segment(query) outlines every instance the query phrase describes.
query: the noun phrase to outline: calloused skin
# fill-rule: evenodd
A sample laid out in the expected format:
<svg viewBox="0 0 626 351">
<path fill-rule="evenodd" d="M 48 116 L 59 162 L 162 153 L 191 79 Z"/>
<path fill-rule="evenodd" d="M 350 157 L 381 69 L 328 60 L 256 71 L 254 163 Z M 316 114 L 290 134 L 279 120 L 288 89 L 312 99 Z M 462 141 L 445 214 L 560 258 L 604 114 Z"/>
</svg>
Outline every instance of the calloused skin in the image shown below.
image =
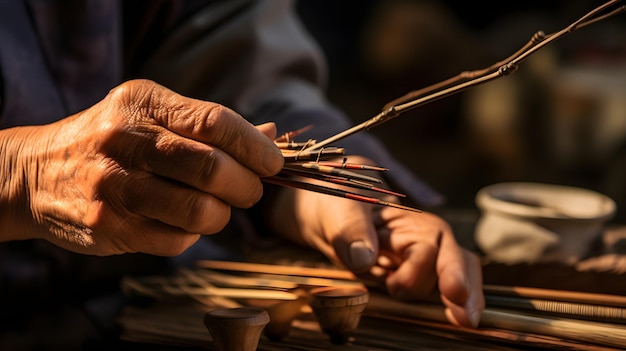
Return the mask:
<svg viewBox="0 0 626 351">
<path fill-rule="evenodd" d="M 163 256 L 180 255 L 204 234 L 218 233 L 230 220 L 231 207 L 247 208 L 259 201 L 263 192 L 261 178 L 279 173 L 285 160 L 273 141 L 277 131 L 273 123 L 254 126 L 232 110 L 218 104 L 187 98 L 148 80 L 133 80 L 116 87 L 100 102 L 81 112 L 51 124 L 39 126 L 17 127 L 0 131 L 0 241 L 44 239 L 73 252 L 101 256 L 139 252 Z M 308 244 L 362 276 L 373 274 L 384 279 L 390 295 L 403 299 L 420 299 L 428 296 L 438 287 L 451 323 L 466 326 L 476 326 L 484 305 L 482 293 L 480 268 L 477 258 L 457 244 L 448 225 L 437 216 L 369 205 L 307 191 L 283 189 L 274 206 L 276 217 L 270 217 L 277 232 L 299 242 Z"/>
<path fill-rule="evenodd" d="M 285 189 L 278 195 L 277 206 L 280 210 L 272 218 L 272 231 L 319 250 L 335 262 L 346 267 L 364 279 L 375 279 L 383 282 L 386 289 L 391 296 L 400 300 L 415 301 L 428 298 L 438 291 L 441 300 L 445 306 L 446 317 L 452 324 L 468 327 L 477 327 L 485 305 L 482 287 L 482 270 L 478 257 L 458 244 L 449 225 L 437 215 L 426 212 L 419 213 L 391 207 L 378 206 L 302 190 Z M 365 158 L 351 157 L 350 163 L 375 164 Z"/>
</svg>

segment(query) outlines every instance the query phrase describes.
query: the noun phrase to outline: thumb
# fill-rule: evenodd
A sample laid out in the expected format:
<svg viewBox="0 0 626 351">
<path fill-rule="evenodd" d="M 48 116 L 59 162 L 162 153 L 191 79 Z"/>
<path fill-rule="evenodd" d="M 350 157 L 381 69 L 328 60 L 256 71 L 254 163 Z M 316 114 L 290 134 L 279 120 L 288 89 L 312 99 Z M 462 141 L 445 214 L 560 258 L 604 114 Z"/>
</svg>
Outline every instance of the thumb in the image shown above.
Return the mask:
<svg viewBox="0 0 626 351">
<path fill-rule="evenodd" d="M 333 247 L 338 260 L 347 268 L 356 274 L 366 273 L 376 262 L 378 255 L 379 245 L 372 217 L 372 205 L 364 204 L 354 201 L 343 199 L 332 199 L 331 206 L 327 207 L 325 223 L 328 223 L 325 233 L 327 239 Z"/>
</svg>

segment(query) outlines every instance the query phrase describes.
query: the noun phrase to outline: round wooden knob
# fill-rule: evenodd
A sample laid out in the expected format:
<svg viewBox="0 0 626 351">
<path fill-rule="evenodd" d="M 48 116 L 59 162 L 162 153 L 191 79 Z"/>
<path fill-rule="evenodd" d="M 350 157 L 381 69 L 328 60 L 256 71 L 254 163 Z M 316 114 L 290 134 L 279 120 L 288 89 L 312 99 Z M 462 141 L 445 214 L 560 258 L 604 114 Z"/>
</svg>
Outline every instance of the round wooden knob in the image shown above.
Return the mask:
<svg viewBox="0 0 626 351">
<path fill-rule="evenodd" d="M 270 319 L 268 314 L 265 310 L 258 308 L 243 307 L 239 308 L 218 309 L 207 312 L 204 318 L 204 323 L 211 335 L 217 351 L 253 351 L 257 349 L 258 343 L 264 327 L 267 325 Z"/>
<path fill-rule="evenodd" d="M 335 344 L 346 344 L 349 334 L 357 328 L 363 311 L 367 305 L 369 298 L 369 293 L 365 287 L 350 286 L 348 287 L 326 287 L 316 288 L 311 290 L 311 300 L 310 304 L 313 311 L 316 316 L 322 330 L 329 336 L 331 341 Z"/>
<path fill-rule="evenodd" d="M 300 296 L 298 299 L 289 301 L 280 301 L 269 306 L 265 307 L 270 317 L 270 321 L 264 330 L 263 333 L 266 337 L 272 341 L 279 341 L 288 335 L 291 329 L 292 321 L 302 314 L 302 307 L 306 305 L 308 301 L 308 297 Z"/>
</svg>

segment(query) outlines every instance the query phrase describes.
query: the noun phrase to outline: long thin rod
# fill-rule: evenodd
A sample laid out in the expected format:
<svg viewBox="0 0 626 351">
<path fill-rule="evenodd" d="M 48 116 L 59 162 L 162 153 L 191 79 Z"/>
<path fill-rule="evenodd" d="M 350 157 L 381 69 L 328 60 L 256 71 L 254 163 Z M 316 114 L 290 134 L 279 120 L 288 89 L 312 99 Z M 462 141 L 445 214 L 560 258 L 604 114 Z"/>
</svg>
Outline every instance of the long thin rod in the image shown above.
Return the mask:
<svg viewBox="0 0 626 351">
<path fill-rule="evenodd" d="M 329 175 L 320 174 L 318 173 L 295 170 L 292 170 L 288 168 L 284 168 L 281 172 L 281 174 L 293 175 L 296 176 L 313 178 L 319 180 L 344 186 L 377 192 L 383 193 L 389 195 L 405 198 L 406 194 L 401 193 L 378 187 L 373 184 L 367 182 L 351 179 Z"/>
<path fill-rule="evenodd" d="M 376 198 L 363 195 L 351 192 L 319 185 L 285 178 L 275 177 L 267 177 L 263 178 L 263 181 L 286 187 L 301 189 L 348 199 L 367 203 L 393 207 L 414 212 L 424 212 L 421 210 L 410 207 Z"/>
<path fill-rule="evenodd" d="M 363 130 L 367 130 L 384 123 L 396 117 L 401 113 L 426 104 L 458 93 L 474 86 L 480 85 L 495 79 L 509 75 L 516 71 L 523 60 L 546 45 L 578 29 L 625 11 L 626 6 L 621 6 L 603 15 L 598 15 L 602 12 L 622 1 L 620 0 L 612 0 L 594 9 L 561 31 L 546 36 L 541 31 L 536 33 L 526 45 L 504 61 L 482 70 L 464 72 L 452 78 L 431 86 L 408 94 L 387 104 L 381 113 L 366 121 L 310 146 L 302 151 L 310 151 L 318 149 L 338 141 Z"/>
<path fill-rule="evenodd" d="M 483 312 L 478 331 L 485 331 L 502 329 L 516 332 L 550 336 L 571 341 L 577 341 L 583 344 L 609 346 L 622 349 L 626 343 L 626 336 L 623 325 L 619 324 L 586 321 L 573 318 L 555 317 L 538 314 L 521 314 L 509 309 L 502 309 L 486 307 Z M 443 305 L 438 304 L 415 302 L 406 302 L 395 299 L 380 293 L 371 293 L 369 303 L 363 315 L 377 313 L 394 317 L 405 316 L 409 320 L 416 320 L 423 319 L 447 323 Z"/>
<path fill-rule="evenodd" d="M 203 268 L 253 273 L 261 273 L 279 275 L 286 275 L 303 276 L 321 278 L 345 280 L 357 280 L 357 277 L 349 271 L 344 269 L 322 268 L 306 267 L 286 265 L 270 264 L 247 262 L 231 261 L 209 260 L 201 260 L 196 262 L 196 265 Z"/>
</svg>

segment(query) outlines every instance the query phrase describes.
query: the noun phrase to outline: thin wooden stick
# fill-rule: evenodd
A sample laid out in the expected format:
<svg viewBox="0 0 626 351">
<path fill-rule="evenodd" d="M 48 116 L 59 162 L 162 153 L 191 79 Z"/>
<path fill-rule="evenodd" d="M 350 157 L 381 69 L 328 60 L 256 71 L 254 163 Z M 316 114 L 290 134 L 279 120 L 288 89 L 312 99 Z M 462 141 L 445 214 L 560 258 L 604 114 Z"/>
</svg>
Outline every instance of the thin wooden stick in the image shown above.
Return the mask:
<svg viewBox="0 0 626 351">
<path fill-rule="evenodd" d="M 622 296 L 606 294 L 591 293 L 559 290 L 524 287 L 492 285 L 486 284 L 482 286 L 485 293 L 486 294 L 512 296 L 529 298 L 534 299 L 538 299 L 562 301 L 600 305 L 622 307 L 626 308 L 626 296 Z"/>
<path fill-rule="evenodd" d="M 377 178 L 361 174 L 356 172 L 338 168 L 326 166 L 321 166 L 313 163 L 293 164 L 285 164 L 283 170 L 298 172 L 303 176 L 307 176 L 312 174 L 323 175 L 329 175 L 346 179 L 352 179 L 381 184 L 382 180 Z"/>
<path fill-rule="evenodd" d="M 564 302 L 563 301 L 532 299 L 506 296 L 485 295 L 485 299 L 487 306 L 494 307 L 500 307 L 512 309 L 519 309 L 534 312 L 546 312 L 546 313 L 566 316 L 572 318 L 624 324 L 626 323 L 626 309 L 624 308 L 609 306 L 604 306 L 593 304 Z"/>
<path fill-rule="evenodd" d="M 350 163 L 346 162 L 344 158 L 344 162 L 332 161 L 322 161 L 316 162 L 320 165 L 341 168 L 360 170 L 383 171 L 389 171 L 389 169 L 387 168 L 376 166 L 360 164 Z"/>
<path fill-rule="evenodd" d="M 161 297 L 163 294 L 175 296 L 216 296 L 237 299 L 260 299 L 283 300 L 295 300 L 299 297 L 291 292 L 262 289 L 252 289 L 222 288 L 205 286 L 201 288 L 182 285 L 181 284 L 175 285 L 166 279 L 157 280 L 158 277 L 151 277 L 151 283 L 158 282 L 157 286 L 151 286 L 143 283 L 141 279 L 126 277 L 122 283 L 126 288 L 139 294 L 156 298 Z"/>
<path fill-rule="evenodd" d="M 290 131 L 281 135 L 273 140 L 275 141 L 273 142 L 289 142 L 293 140 L 291 139 L 309 130 L 313 127 L 312 125 L 308 125 L 306 126 L 294 131 Z"/>
<path fill-rule="evenodd" d="M 196 270 L 196 274 L 210 281 L 219 285 L 233 287 L 258 287 L 270 289 L 290 290 L 295 289 L 299 286 L 297 283 L 287 281 L 279 279 L 272 279 L 268 277 L 264 278 L 258 277 L 247 277 L 231 275 L 215 272 L 217 271 L 206 269 Z"/>
<path fill-rule="evenodd" d="M 272 177 L 264 177 L 263 181 L 274 184 L 287 187 L 302 189 L 334 196 L 367 203 L 397 208 L 414 212 L 424 212 L 421 210 L 399 204 L 380 199 L 367 196 L 347 191 L 301 181 L 274 176 Z"/>
<path fill-rule="evenodd" d="M 568 318 L 550 317 L 527 314 L 515 313 L 509 310 L 486 307 L 483 312 L 480 323 L 480 328 L 495 328 L 551 336 L 588 343 L 618 347 L 624 347 L 626 343 L 626 334 L 624 326 L 607 323 L 584 321 Z M 445 313 L 445 307 L 441 305 L 428 303 L 410 303 L 399 301 L 383 295 L 370 293 L 370 301 L 364 313 L 371 311 L 414 318 L 431 320 L 441 322 L 446 322 Z"/>
<path fill-rule="evenodd" d="M 282 280 L 294 283 L 300 286 L 316 287 L 331 286 L 365 286 L 362 282 L 354 280 L 331 279 L 327 278 L 309 277 L 290 275 L 280 275 L 263 273 L 258 275 L 259 278 L 268 278 L 274 280 Z"/>
<path fill-rule="evenodd" d="M 349 179 L 344 177 L 340 177 L 301 170 L 296 170 L 288 168 L 283 168 L 281 174 L 293 175 L 294 176 L 306 177 L 349 187 L 377 192 L 404 198 L 406 194 L 399 193 L 394 191 L 378 187 L 372 184 L 354 179 Z"/>
<path fill-rule="evenodd" d="M 228 297 L 211 295 L 211 296 L 190 295 L 191 298 L 200 303 L 206 306 L 214 306 L 218 305 L 220 306 L 232 308 L 241 307 L 240 303 Z M 186 268 L 182 268 L 178 270 L 183 274 L 183 277 L 196 284 L 203 287 L 207 287 L 214 288 L 215 286 L 205 279 L 198 276 L 196 272 Z"/>
<path fill-rule="evenodd" d="M 334 157 L 344 155 L 346 149 L 338 147 L 329 147 L 316 150 L 289 150 L 283 149 L 282 154 L 286 162 L 300 161 L 302 160 L 306 161 L 317 160 L 329 157 Z"/>
<path fill-rule="evenodd" d="M 196 262 L 197 267 L 219 270 L 237 271 L 241 272 L 274 274 L 279 275 L 286 275 L 303 276 L 323 278 L 349 280 L 358 280 L 354 274 L 346 270 L 318 268 L 290 266 L 232 261 L 206 260 L 201 260 Z"/>
<path fill-rule="evenodd" d="M 451 324 L 447 322 L 431 321 L 424 319 L 375 312 L 366 310 L 365 315 L 363 320 L 367 322 L 371 318 L 375 318 L 382 321 L 386 320 L 400 322 L 404 332 L 396 336 L 406 338 L 404 330 L 410 330 L 416 326 L 420 327 L 419 331 L 426 334 L 438 336 L 454 340 L 460 340 L 464 345 L 468 336 L 486 344 L 482 345 L 491 345 L 488 349 L 493 350 L 494 346 L 498 349 L 502 342 L 516 345 L 515 350 L 539 349 L 588 351 L 617 351 L 622 349 L 608 346 L 593 344 L 588 344 L 547 335 L 522 332 L 513 330 L 477 328 L 462 328 Z M 501 345 L 502 349 L 510 350 L 511 348 Z M 490 341 L 497 341 L 495 345 Z M 384 337 L 388 337 L 386 332 Z"/>
<path fill-rule="evenodd" d="M 555 33 L 547 35 L 540 31 L 534 34 L 529 42 L 522 48 L 508 58 L 485 69 L 462 73 L 452 78 L 417 91 L 411 92 L 387 104 L 379 114 L 368 120 L 308 147 L 303 151 L 312 151 L 324 147 L 363 130 L 367 130 L 384 123 L 400 115 L 401 113 L 453 95 L 471 88 L 514 73 L 522 61 L 546 45 L 578 29 L 625 11 L 625 6 L 621 6 L 603 15 L 599 14 L 622 0 L 612 0 L 592 10 L 575 22 Z"/>
<path fill-rule="evenodd" d="M 275 142 L 276 146 L 281 149 L 294 150 L 302 149 L 302 148 L 315 144 L 315 140 L 310 140 L 306 142 L 298 142 L 292 141 L 286 142 L 288 141 L 282 142 Z"/>
<path fill-rule="evenodd" d="M 301 167 L 319 172 L 325 174 L 348 177 L 348 178 L 361 180 L 379 184 L 383 182 L 381 179 L 359 173 L 340 168 L 329 166 L 322 165 L 317 163 L 303 163 L 299 165 Z"/>
<path fill-rule="evenodd" d="M 386 189 L 374 186 L 374 185 L 361 182 L 351 179 L 326 178 L 322 178 L 322 179 L 332 183 L 335 183 L 341 185 L 352 187 L 383 193 L 389 195 L 406 198 L 406 194 L 400 193 Z"/>
</svg>

